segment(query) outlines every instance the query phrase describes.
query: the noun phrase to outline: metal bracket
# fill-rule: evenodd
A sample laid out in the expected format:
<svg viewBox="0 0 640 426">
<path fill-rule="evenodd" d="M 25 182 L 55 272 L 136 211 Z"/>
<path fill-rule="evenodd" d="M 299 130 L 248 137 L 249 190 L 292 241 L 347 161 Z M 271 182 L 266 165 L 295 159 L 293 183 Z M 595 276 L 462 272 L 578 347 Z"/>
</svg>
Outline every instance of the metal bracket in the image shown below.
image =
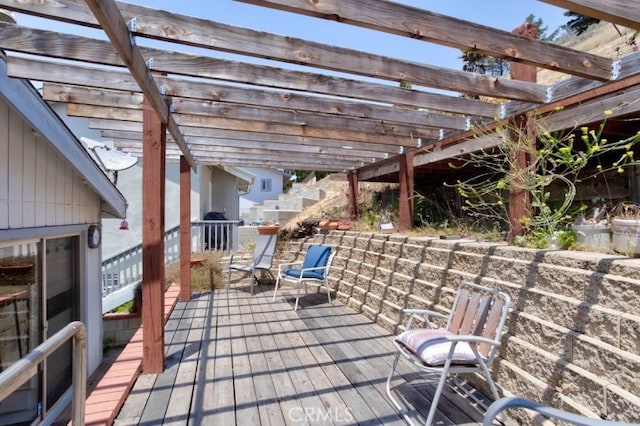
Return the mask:
<svg viewBox="0 0 640 426">
<path fill-rule="evenodd" d="M 471 119 L 469 116 L 465 121 L 465 130 L 467 131 L 471 129 Z"/>
<path fill-rule="evenodd" d="M 404 154 L 404 146 L 400 146 L 399 152 L 400 154 Z"/>
<path fill-rule="evenodd" d="M 416 147 L 418 148 L 422 147 L 422 138 L 417 138 L 416 141 Z"/>
<path fill-rule="evenodd" d="M 137 19 L 138 18 L 134 17 L 128 21 L 127 25 L 129 32 L 129 36 L 131 44 L 134 45 L 136 44 L 135 40 L 135 36 L 132 34 L 137 31 Z"/>
<path fill-rule="evenodd" d="M 617 80 L 620 76 L 622 63 L 621 60 L 614 60 L 612 64 L 612 68 L 611 79 L 613 80 Z"/>
<path fill-rule="evenodd" d="M 507 114 L 507 111 L 506 104 L 501 104 L 499 108 L 499 118 L 502 119 L 506 118 Z"/>
<path fill-rule="evenodd" d="M 553 86 L 550 86 L 546 88 L 546 95 L 545 102 L 548 103 L 552 102 L 554 94 L 554 90 Z"/>
<path fill-rule="evenodd" d="M 443 140 L 444 138 L 444 129 L 439 129 L 439 140 Z"/>
<path fill-rule="evenodd" d="M 146 61 L 147 68 L 150 69 L 154 67 L 154 58 L 152 57 Z"/>
<path fill-rule="evenodd" d="M 162 96 L 166 95 L 166 87 L 165 85 L 161 85 L 159 89 L 160 89 L 160 92 Z"/>
</svg>

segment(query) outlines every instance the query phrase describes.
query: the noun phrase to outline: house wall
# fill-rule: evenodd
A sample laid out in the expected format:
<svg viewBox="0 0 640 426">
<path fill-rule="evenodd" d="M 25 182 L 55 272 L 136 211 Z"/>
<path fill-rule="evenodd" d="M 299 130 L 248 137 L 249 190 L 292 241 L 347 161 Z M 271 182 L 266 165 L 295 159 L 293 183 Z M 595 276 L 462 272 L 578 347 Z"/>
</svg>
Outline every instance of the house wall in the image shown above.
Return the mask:
<svg viewBox="0 0 640 426">
<path fill-rule="evenodd" d="M 248 171 L 256 176 L 254 183 L 251 188 L 250 192 L 241 196 L 240 207 L 240 214 L 247 213 L 249 212 L 249 208 L 254 204 L 261 204 L 266 200 L 273 200 L 278 199 L 279 194 L 283 193 L 283 175 L 280 171 L 271 169 L 249 168 L 244 169 Z M 262 191 L 261 179 L 271 179 L 271 191 Z"/>
<path fill-rule="evenodd" d="M 81 242 L 80 263 L 85 266 L 81 269 L 80 281 L 82 302 L 81 319 L 88 328 L 88 372 L 93 371 L 102 361 L 101 293 L 101 249 L 87 249 L 86 234 L 88 224 L 101 222 L 101 199 L 79 176 L 71 165 L 67 163 L 47 141 L 43 140 L 17 112 L 0 99 L 0 243 L 28 239 L 32 241 L 39 238 L 73 235 L 79 235 Z"/>
<path fill-rule="evenodd" d="M 228 220 L 238 220 L 239 216 L 239 191 L 236 177 L 217 167 L 204 167 L 200 179 L 202 191 L 201 194 L 202 200 L 201 204 L 200 219 L 209 211 L 223 212 Z"/>
<path fill-rule="evenodd" d="M 129 226 L 129 230 L 120 230 L 121 219 L 103 219 L 103 233 L 104 237 L 103 250 L 103 258 L 108 258 L 129 248 L 139 245 L 142 240 L 142 160 L 137 165 L 129 169 L 119 172 L 117 186 L 127 200 L 127 221 Z M 180 224 L 180 172 L 179 163 L 169 162 L 166 165 L 165 214 L 165 229 L 170 229 Z M 200 196 L 200 173 L 191 172 L 191 220 L 201 219 L 199 214 Z"/>
<path fill-rule="evenodd" d="M 512 302 L 499 355 L 494 365 L 493 375 L 501 393 L 536 400 L 561 409 L 599 418 L 640 424 L 640 315 L 640 260 L 618 255 L 571 251 L 526 249 L 498 243 L 351 232 L 332 231 L 306 239 L 291 242 L 281 257 L 283 261 L 301 259 L 309 244 L 327 244 L 337 249 L 328 279 L 338 300 L 394 333 L 402 331 L 407 319 L 404 308 L 424 308 L 448 313 L 460 281 L 471 281 L 509 293 Z M 468 377 L 486 395 L 490 395 L 488 388 L 479 376 Z M 521 424 L 529 421 L 525 418 L 519 418 Z"/>
</svg>

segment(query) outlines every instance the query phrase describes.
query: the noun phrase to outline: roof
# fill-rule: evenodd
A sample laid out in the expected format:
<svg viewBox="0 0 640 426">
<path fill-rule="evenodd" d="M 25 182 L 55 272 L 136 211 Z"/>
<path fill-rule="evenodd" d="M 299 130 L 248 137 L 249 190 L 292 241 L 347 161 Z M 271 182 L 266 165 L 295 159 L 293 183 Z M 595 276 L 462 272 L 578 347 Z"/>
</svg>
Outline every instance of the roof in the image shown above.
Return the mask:
<svg viewBox="0 0 640 426">
<path fill-rule="evenodd" d="M 5 60 L 0 56 L 0 96 L 19 112 L 35 131 L 43 137 L 76 171 L 103 200 L 102 212 L 105 217 L 126 217 L 126 201 L 124 197 L 111 182 L 108 177 L 88 154 L 81 144 L 35 89 L 32 85 L 24 81 L 7 77 Z"/>
<path fill-rule="evenodd" d="M 240 192 L 246 193 L 250 192 L 252 186 L 255 180 L 256 176 L 248 171 L 240 168 L 228 166 L 221 167 L 228 173 L 232 174 L 237 178 L 238 188 Z"/>
<path fill-rule="evenodd" d="M 70 114 L 90 118 L 90 125 L 123 149 L 141 156 L 142 102 L 144 94 L 170 132 L 169 159 L 184 156 L 193 164 L 337 171 L 357 170 L 361 181 L 397 171 L 403 154 L 410 153 L 416 168 L 497 143 L 494 135 L 476 139 L 471 129 L 475 122 L 497 127 L 498 120 L 525 114 L 543 115 L 561 108 L 554 116 L 553 128 L 573 127 L 583 117 L 611 109 L 614 116 L 638 112 L 640 105 L 623 97 L 636 96 L 640 79 L 640 53 L 612 59 L 393 2 L 378 0 L 327 0 L 320 2 L 294 2 L 286 0 L 239 0 L 281 11 L 304 15 L 420 41 L 491 55 L 531 66 L 558 71 L 571 77 L 553 85 L 475 74 L 427 63 L 396 59 L 376 53 L 374 44 L 367 52 L 318 43 L 311 37 L 304 39 L 278 35 L 180 14 L 179 2 L 171 12 L 115 1 L 58 0 L 55 5 L 9 0 L 0 0 L 0 6 L 17 12 L 34 14 L 47 19 L 103 29 L 108 41 L 0 22 L 0 48 L 14 53 L 8 57 L 11 76 L 44 81 L 44 99 L 66 103 Z M 550 3 L 639 31 L 640 13 L 636 8 L 621 7 L 618 0 L 601 0 L 596 9 L 590 0 L 544 0 Z M 241 58 L 267 58 L 281 63 L 283 67 L 251 64 Z M 491 98 L 497 102 L 461 98 L 454 94 L 442 94 L 442 90 Z M 172 48 L 143 47 L 147 40 L 170 42 Z M 221 59 L 213 54 L 226 51 L 240 55 L 240 60 Z M 318 69 L 341 73 L 336 76 L 318 73 Z M 299 64 L 305 71 L 291 70 L 289 64 Z M 413 89 L 402 88 L 399 83 L 410 83 Z"/>
</svg>

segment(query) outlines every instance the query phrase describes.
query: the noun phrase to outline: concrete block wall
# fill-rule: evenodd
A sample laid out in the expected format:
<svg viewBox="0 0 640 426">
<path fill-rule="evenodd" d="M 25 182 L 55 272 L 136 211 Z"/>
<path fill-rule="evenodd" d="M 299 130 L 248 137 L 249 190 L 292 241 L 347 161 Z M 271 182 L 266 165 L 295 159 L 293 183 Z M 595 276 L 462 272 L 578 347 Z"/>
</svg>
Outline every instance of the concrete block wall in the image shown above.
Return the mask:
<svg viewBox="0 0 640 426">
<path fill-rule="evenodd" d="M 448 313 L 458 285 L 463 281 L 472 281 L 508 292 L 512 300 L 512 307 L 499 357 L 494 365 L 494 373 L 498 386 L 505 395 L 517 395 L 580 414 L 640 424 L 640 279 L 640 259 L 594 253 L 526 249 L 499 243 L 465 241 L 352 232 L 334 231 L 289 243 L 287 256 L 292 260 L 301 258 L 309 244 L 332 245 L 337 251 L 330 274 L 330 281 L 337 294 L 337 299 L 393 332 L 400 332 L 405 322 L 404 308 L 428 308 Z M 486 395 L 490 395 L 480 376 L 470 378 Z"/>
</svg>

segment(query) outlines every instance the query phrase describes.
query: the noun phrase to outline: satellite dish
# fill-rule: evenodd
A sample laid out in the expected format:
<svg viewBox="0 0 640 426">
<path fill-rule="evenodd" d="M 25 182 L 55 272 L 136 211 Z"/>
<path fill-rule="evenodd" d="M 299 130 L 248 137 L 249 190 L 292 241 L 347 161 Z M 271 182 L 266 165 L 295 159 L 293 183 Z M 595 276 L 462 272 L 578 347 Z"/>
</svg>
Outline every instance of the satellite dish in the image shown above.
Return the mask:
<svg viewBox="0 0 640 426">
<path fill-rule="evenodd" d="M 85 137 L 81 137 L 81 141 L 85 143 L 88 149 L 92 151 L 97 159 L 106 170 L 111 171 L 119 171 L 127 169 L 135 165 L 138 161 L 137 157 L 125 152 L 119 150 L 112 146 L 112 144 L 93 140 Z"/>
</svg>

